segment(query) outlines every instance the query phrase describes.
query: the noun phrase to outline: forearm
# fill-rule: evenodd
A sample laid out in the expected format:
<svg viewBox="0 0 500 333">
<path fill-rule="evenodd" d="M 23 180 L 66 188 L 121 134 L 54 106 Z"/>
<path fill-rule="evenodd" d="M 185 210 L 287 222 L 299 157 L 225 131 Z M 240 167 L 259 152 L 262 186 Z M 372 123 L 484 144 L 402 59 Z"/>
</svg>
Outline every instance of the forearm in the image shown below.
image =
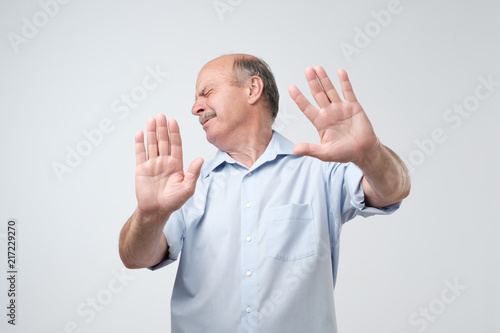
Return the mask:
<svg viewBox="0 0 500 333">
<path fill-rule="evenodd" d="M 163 228 L 169 217 L 164 215 L 146 214 L 136 210 L 124 226 L 120 234 L 119 247 L 119 251 L 122 261 L 127 268 L 143 268 L 153 266 L 160 262 L 165 256 L 168 249 L 168 245 L 165 237 L 163 233 Z"/>
<path fill-rule="evenodd" d="M 368 206 L 377 207 L 383 207 L 397 202 L 405 198 L 409 195 L 411 184 L 410 175 L 404 163 L 392 150 L 378 142 L 376 146 L 368 152 L 358 161 L 354 162 L 363 172 L 364 176 L 362 182 L 363 189 L 365 193 L 365 201 Z"/>
</svg>

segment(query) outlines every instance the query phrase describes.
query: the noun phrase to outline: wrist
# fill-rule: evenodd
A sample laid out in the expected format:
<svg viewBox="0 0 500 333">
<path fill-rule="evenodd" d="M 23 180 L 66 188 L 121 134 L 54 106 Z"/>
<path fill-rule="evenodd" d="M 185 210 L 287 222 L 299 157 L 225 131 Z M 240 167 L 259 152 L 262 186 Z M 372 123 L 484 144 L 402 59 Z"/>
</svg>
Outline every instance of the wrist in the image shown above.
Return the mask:
<svg viewBox="0 0 500 333">
<path fill-rule="evenodd" d="M 377 137 L 375 144 L 371 147 L 363 152 L 357 160 L 354 160 L 351 162 L 358 166 L 361 170 L 366 171 L 376 165 L 379 165 L 379 161 L 383 158 L 384 154 L 387 154 L 385 148 Z"/>
<path fill-rule="evenodd" d="M 165 223 L 168 219 L 170 215 L 170 213 L 164 212 L 158 212 L 156 211 L 152 212 L 148 211 L 144 211 L 137 207 L 134 213 L 134 218 L 138 224 L 149 224 L 147 225 L 156 224 L 160 224 Z"/>
</svg>

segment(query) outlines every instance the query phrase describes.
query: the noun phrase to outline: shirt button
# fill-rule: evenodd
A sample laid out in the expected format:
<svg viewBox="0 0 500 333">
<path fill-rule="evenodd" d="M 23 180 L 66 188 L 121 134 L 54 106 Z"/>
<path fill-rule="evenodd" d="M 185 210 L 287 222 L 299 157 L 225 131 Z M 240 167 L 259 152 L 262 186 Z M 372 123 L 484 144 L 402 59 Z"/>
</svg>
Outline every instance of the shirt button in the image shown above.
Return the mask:
<svg viewBox="0 0 500 333">
<path fill-rule="evenodd" d="M 253 239 L 249 236 L 248 236 L 244 239 L 248 242 L 249 242 Z"/>
<path fill-rule="evenodd" d="M 252 207 L 251 206 L 251 203 L 249 202 L 247 202 L 245 206 L 248 208 Z"/>
<path fill-rule="evenodd" d="M 245 277 L 250 277 L 252 273 L 251 272 L 250 270 L 247 270 L 245 274 L 247 276 Z"/>
<path fill-rule="evenodd" d="M 252 176 L 252 172 L 250 172 L 246 175 L 251 176 Z"/>
<path fill-rule="evenodd" d="M 246 307 L 245 311 L 248 313 L 249 313 L 253 310 L 249 307 Z"/>
</svg>

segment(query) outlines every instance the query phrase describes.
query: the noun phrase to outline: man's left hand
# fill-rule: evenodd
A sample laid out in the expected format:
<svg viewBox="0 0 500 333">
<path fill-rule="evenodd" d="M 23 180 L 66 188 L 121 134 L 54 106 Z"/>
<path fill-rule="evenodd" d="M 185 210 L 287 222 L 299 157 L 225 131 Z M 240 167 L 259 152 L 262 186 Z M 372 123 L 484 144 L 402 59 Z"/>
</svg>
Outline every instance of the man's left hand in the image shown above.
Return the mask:
<svg viewBox="0 0 500 333">
<path fill-rule="evenodd" d="M 321 144 L 299 143 L 294 148 L 293 153 L 297 155 L 308 155 L 324 161 L 347 162 L 356 162 L 362 159 L 365 154 L 371 150 L 376 149 L 379 143 L 372 126 L 362 107 L 357 100 L 347 74 L 345 70 L 339 69 L 338 74 L 344 99 L 343 101 L 323 68 L 319 66 L 314 68 L 310 67 L 306 68 L 305 73 L 312 95 L 320 108 L 319 110 L 311 104 L 295 85 L 289 87 L 290 95 L 300 109 L 317 129 L 321 139 Z"/>
<path fill-rule="evenodd" d="M 399 157 L 391 150 L 380 143 L 367 116 L 357 100 L 346 72 L 340 68 L 338 72 L 344 100 L 340 98 L 335 88 L 323 68 L 319 66 L 315 68 L 308 67 L 305 71 L 306 76 L 312 95 L 321 109 L 315 108 L 294 85 L 289 87 L 289 92 L 292 98 L 301 110 L 317 129 L 321 139 L 321 144 L 299 143 L 294 148 L 293 153 L 297 155 L 308 155 L 324 161 L 345 163 L 352 162 L 358 166 L 364 174 L 362 184 L 365 195 L 366 206 L 383 207 L 399 201 L 408 196 L 410 189 L 410 178 L 407 168 Z"/>
</svg>

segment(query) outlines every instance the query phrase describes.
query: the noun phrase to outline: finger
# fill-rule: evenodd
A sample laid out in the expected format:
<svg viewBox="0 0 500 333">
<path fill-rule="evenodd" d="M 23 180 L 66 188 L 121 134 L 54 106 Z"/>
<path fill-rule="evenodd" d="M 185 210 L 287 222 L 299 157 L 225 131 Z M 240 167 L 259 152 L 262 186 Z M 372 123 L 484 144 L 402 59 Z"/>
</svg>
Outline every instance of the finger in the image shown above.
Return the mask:
<svg viewBox="0 0 500 333">
<path fill-rule="evenodd" d="M 183 156 L 182 151 L 182 143 L 179 126 L 175 119 L 170 119 L 168 122 L 168 126 L 170 141 L 170 155 L 173 157 L 178 159 L 182 161 Z"/>
<path fill-rule="evenodd" d="M 147 151 L 148 155 L 148 159 L 156 158 L 158 155 L 158 149 L 156 131 L 156 122 L 155 118 L 149 118 L 147 121 L 147 145 L 148 149 Z"/>
<path fill-rule="evenodd" d="M 295 155 L 301 155 L 314 157 L 319 159 L 325 161 L 327 160 L 327 156 L 324 150 L 321 145 L 306 143 L 300 143 L 294 146 L 293 153 Z"/>
<path fill-rule="evenodd" d="M 295 85 L 291 85 L 288 89 L 290 95 L 299 108 L 306 116 L 312 123 L 316 117 L 318 113 L 318 111 L 305 97 Z"/>
<path fill-rule="evenodd" d="M 157 130 L 158 134 L 158 152 L 160 156 L 168 156 L 169 152 L 169 137 L 166 118 L 164 114 L 158 114 L 156 117 Z"/>
<path fill-rule="evenodd" d="M 323 67 L 319 66 L 318 66 L 314 69 L 315 71 L 317 76 L 322 86 L 324 91 L 328 98 L 331 102 L 340 102 L 341 100 L 338 94 L 338 93 Z"/>
<path fill-rule="evenodd" d="M 347 72 L 343 69 L 338 69 L 338 74 L 342 89 L 342 92 L 345 100 L 351 102 L 356 102 L 357 100 L 355 95 L 351 84 L 348 77 Z"/>
<path fill-rule="evenodd" d="M 189 166 L 185 174 L 184 180 L 183 181 L 191 193 L 194 193 L 196 182 L 200 174 L 201 168 L 203 164 L 204 160 L 202 158 L 198 158 L 194 160 L 193 160 Z"/>
<path fill-rule="evenodd" d="M 135 134 L 135 145 L 136 161 L 136 165 L 143 164 L 146 160 L 146 152 L 144 144 L 144 135 L 142 131 L 143 130 L 138 130 Z"/>
<path fill-rule="evenodd" d="M 320 108 L 328 106 L 331 102 L 326 95 L 322 86 L 319 81 L 315 71 L 312 67 L 308 67 L 305 71 L 306 78 L 311 92 L 313 97 L 318 104 Z"/>
</svg>

